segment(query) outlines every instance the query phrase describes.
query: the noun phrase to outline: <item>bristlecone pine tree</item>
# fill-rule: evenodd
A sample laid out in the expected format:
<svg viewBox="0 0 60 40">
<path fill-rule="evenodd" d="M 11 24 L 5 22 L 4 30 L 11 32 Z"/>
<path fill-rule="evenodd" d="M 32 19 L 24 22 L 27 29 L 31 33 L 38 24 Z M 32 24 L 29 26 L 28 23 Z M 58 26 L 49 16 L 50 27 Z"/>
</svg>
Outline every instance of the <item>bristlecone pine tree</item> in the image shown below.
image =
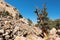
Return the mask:
<svg viewBox="0 0 60 40">
<path fill-rule="evenodd" d="M 38 22 L 36 23 L 38 23 L 38 27 L 40 27 L 42 29 L 43 33 L 49 34 L 48 33 L 47 29 L 49 28 L 48 25 L 48 20 L 49 20 L 47 11 L 45 10 L 47 9 L 44 3 L 44 8 L 42 10 L 36 9 L 34 12 L 37 14 L 38 18 L 37 17 Z"/>
</svg>

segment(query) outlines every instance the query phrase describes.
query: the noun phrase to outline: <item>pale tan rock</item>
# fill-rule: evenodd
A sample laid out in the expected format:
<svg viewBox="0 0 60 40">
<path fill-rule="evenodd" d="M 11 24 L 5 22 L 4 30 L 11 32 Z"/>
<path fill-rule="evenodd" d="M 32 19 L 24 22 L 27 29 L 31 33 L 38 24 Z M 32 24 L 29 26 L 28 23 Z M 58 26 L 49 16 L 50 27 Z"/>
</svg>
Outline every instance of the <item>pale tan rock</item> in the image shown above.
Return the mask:
<svg viewBox="0 0 60 40">
<path fill-rule="evenodd" d="M 27 36 L 27 39 L 30 40 L 37 40 L 37 36 L 33 34 L 31 34 Z"/>
<path fill-rule="evenodd" d="M 33 30 L 34 34 L 35 32 L 37 36 L 38 35 L 42 33 L 42 30 L 37 27 L 34 27 Z"/>
<path fill-rule="evenodd" d="M 18 10 L 9 4 L 3 0 L 0 0 L 0 12 L 4 12 L 3 11 L 7 12 L 14 18 L 19 17 L 20 14 L 19 14 Z"/>
<path fill-rule="evenodd" d="M 8 35 L 7 35 L 4 37 L 8 40 L 10 36 Z"/>
<path fill-rule="evenodd" d="M 2 12 L 6 9 L 5 8 L 0 5 L 0 12 Z"/>
<path fill-rule="evenodd" d="M 0 0 L 0 1 L 4 1 L 2 0 Z"/>
<path fill-rule="evenodd" d="M 59 32 L 60 32 L 60 29 L 56 30 Z"/>
<path fill-rule="evenodd" d="M 46 40 L 44 38 L 38 37 L 37 36 L 37 40 Z"/>
<path fill-rule="evenodd" d="M 3 38 L 0 38 L 0 40 L 3 40 Z"/>
<path fill-rule="evenodd" d="M 34 34 L 31 34 L 26 37 L 27 39 L 28 40 L 46 40 L 43 38 L 39 37 Z"/>
<path fill-rule="evenodd" d="M 2 29 L 1 28 L 0 33 L 4 33 L 4 30 Z"/>
<path fill-rule="evenodd" d="M 14 33 L 17 33 L 15 32 L 19 30 L 19 27 L 17 26 L 15 26 L 13 34 Z"/>
<path fill-rule="evenodd" d="M 21 21 L 25 23 L 28 24 L 28 20 L 24 18 L 20 18 L 20 22 Z"/>
<path fill-rule="evenodd" d="M 16 36 L 17 37 L 13 40 L 25 40 L 27 38 Z"/>
<path fill-rule="evenodd" d="M 56 40 L 60 40 L 59 36 L 57 39 L 56 37 Z"/>
<path fill-rule="evenodd" d="M 56 34 L 57 30 L 54 28 L 51 29 L 49 34 Z"/>
<path fill-rule="evenodd" d="M 56 40 L 56 38 L 60 37 L 56 34 L 51 34 L 53 35 L 49 35 L 50 40 Z"/>
</svg>

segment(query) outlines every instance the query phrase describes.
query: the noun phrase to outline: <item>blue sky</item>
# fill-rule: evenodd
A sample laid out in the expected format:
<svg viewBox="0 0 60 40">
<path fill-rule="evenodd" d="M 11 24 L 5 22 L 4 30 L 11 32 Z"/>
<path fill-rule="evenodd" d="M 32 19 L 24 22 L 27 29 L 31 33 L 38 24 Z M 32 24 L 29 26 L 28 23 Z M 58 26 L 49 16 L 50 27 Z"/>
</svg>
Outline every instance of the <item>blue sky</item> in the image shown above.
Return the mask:
<svg viewBox="0 0 60 40">
<path fill-rule="evenodd" d="M 60 18 L 60 0 L 6 0 L 6 2 L 7 2 L 13 6 L 17 8 L 22 15 L 23 17 L 31 19 L 35 24 L 37 21 L 37 17 L 36 14 L 33 12 L 38 6 L 41 10 L 43 7 L 44 2 L 47 2 L 46 8 L 47 6 L 48 17 L 53 20 L 56 19 Z"/>
</svg>

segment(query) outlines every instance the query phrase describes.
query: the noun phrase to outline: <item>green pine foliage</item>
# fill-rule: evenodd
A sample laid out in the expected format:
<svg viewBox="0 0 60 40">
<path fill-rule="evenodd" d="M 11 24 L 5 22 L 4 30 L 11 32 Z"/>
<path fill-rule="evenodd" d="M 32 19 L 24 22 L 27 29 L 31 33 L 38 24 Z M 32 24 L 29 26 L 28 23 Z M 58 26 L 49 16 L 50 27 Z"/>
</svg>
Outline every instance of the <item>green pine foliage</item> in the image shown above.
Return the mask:
<svg viewBox="0 0 60 40">
<path fill-rule="evenodd" d="M 41 27 L 46 26 L 47 26 L 48 29 L 57 28 L 55 29 L 60 29 L 60 19 L 52 20 L 48 17 L 48 14 L 46 6 L 44 4 L 44 8 L 41 10 L 37 9 L 34 11 L 37 16 L 37 24 L 35 26 L 40 27 L 43 26 Z"/>
</svg>

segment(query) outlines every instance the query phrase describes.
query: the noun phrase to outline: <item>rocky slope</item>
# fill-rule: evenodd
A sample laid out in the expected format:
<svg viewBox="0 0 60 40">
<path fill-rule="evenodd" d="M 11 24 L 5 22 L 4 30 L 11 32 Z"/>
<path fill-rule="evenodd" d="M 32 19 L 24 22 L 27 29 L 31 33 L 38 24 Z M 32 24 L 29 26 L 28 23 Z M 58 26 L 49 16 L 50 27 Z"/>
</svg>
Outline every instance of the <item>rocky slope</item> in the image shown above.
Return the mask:
<svg viewBox="0 0 60 40">
<path fill-rule="evenodd" d="M 42 30 L 38 27 L 33 26 L 35 25 L 29 25 L 28 20 L 24 18 L 20 18 L 21 16 L 18 11 L 18 10 L 14 8 L 14 7 L 9 4 L 5 2 L 3 1 L 5 0 L 0 0 L 0 40 L 60 40 L 60 30 L 57 30 L 54 28 L 49 31 L 49 36 L 47 37 L 42 38 L 41 36 Z M 16 18 L 17 18 L 17 19 L 16 20 Z"/>
<path fill-rule="evenodd" d="M 0 0 L 0 13 L 7 12 L 14 18 L 18 17 L 20 15 L 17 9 L 12 6 L 6 2 L 3 1 L 5 0 Z"/>
<path fill-rule="evenodd" d="M 32 37 L 32 34 L 36 34 L 37 35 L 41 34 L 42 31 L 38 28 L 36 27 L 31 26 L 33 25 L 29 25 L 28 20 L 24 18 L 20 18 L 20 15 L 17 9 L 12 6 L 4 1 L 5 0 L 0 0 L 0 40 L 24 40 L 19 37 L 21 37 L 27 39 L 25 38 L 29 38 L 27 36 L 31 35 Z M 17 18 L 19 19 L 16 19 Z"/>
</svg>

